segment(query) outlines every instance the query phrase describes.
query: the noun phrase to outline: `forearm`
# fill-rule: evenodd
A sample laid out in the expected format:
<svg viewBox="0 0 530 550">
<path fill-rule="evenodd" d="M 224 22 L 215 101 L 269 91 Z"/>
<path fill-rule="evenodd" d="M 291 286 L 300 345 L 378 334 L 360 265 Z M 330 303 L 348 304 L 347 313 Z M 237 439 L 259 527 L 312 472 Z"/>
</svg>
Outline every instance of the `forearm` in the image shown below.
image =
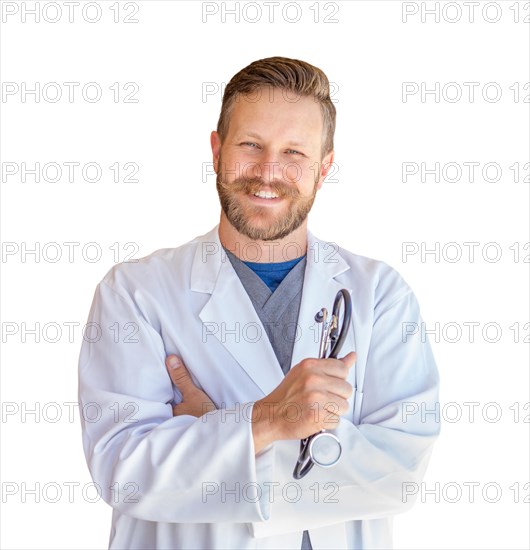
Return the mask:
<svg viewBox="0 0 530 550">
<path fill-rule="evenodd" d="M 346 420 L 342 420 L 335 433 L 342 443 L 342 455 L 338 463 L 330 469 L 316 466 L 303 479 L 294 481 L 292 473 L 299 448 L 299 441 L 279 441 L 275 443 L 273 486 L 271 497 L 271 520 L 267 522 L 253 522 L 252 526 L 254 537 L 272 536 L 296 529 L 302 530 L 321 527 L 345 521 L 381 518 L 404 512 L 412 507 L 415 500 L 408 488 L 419 486 L 423 478 L 439 428 L 433 424 L 431 433 L 415 434 L 377 425 L 367 425 L 355 426 Z"/>
<path fill-rule="evenodd" d="M 262 483 L 256 474 L 272 460 L 266 453 L 254 458 L 250 423 L 229 411 L 215 411 L 197 419 L 190 416 L 182 416 L 161 420 L 157 410 L 163 408 L 162 404 L 138 403 L 143 418 L 135 425 L 116 425 L 111 417 L 100 419 L 97 424 L 85 423 L 83 433 L 87 459 L 93 479 L 101 489 L 103 500 L 124 514 L 150 521 L 169 522 L 212 522 L 235 521 L 241 522 L 262 521 L 268 518 L 268 494 L 263 494 L 263 500 L 253 501 L 237 498 L 226 498 L 226 494 L 238 487 Z"/>
</svg>

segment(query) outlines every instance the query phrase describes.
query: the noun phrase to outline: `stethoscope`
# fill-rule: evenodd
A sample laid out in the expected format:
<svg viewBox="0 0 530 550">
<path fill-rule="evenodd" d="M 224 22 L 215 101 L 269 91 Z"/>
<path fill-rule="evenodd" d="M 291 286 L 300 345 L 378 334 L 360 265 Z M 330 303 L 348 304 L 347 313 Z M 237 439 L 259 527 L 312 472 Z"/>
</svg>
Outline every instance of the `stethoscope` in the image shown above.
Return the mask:
<svg viewBox="0 0 530 550">
<path fill-rule="evenodd" d="M 351 321 L 352 313 L 352 305 L 350 293 L 345 289 L 341 289 L 336 295 L 330 320 L 328 320 L 328 312 L 326 308 L 321 308 L 315 316 L 315 321 L 322 324 L 322 328 L 319 352 L 319 358 L 326 358 L 327 349 L 331 346 L 330 352 L 327 357 L 336 359 L 346 338 Z M 338 461 L 342 453 L 342 449 L 339 439 L 333 434 L 326 430 L 322 430 L 300 441 L 300 453 L 293 472 L 293 477 L 298 480 L 305 476 L 315 464 L 325 468 L 334 466 Z M 344 300 L 344 311 L 342 326 L 339 331 L 339 310 Z"/>
</svg>

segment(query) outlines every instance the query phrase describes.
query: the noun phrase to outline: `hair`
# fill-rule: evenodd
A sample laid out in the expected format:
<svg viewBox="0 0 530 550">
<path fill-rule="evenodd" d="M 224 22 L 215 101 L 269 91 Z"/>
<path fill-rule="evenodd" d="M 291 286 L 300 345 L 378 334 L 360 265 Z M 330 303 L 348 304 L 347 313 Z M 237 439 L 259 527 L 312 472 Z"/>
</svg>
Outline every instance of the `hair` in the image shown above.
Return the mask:
<svg viewBox="0 0 530 550">
<path fill-rule="evenodd" d="M 253 62 L 233 76 L 226 87 L 223 97 L 221 111 L 217 126 L 217 130 L 222 144 L 228 133 L 231 114 L 235 103 L 240 95 L 249 95 L 265 85 L 292 92 L 298 96 L 309 96 L 319 103 L 323 117 L 323 129 L 321 159 L 327 154 L 333 150 L 336 119 L 336 109 L 331 100 L 328 78 L 322 70 L 304 61 L 282 57 L 271 57 Z"/>
</svg>

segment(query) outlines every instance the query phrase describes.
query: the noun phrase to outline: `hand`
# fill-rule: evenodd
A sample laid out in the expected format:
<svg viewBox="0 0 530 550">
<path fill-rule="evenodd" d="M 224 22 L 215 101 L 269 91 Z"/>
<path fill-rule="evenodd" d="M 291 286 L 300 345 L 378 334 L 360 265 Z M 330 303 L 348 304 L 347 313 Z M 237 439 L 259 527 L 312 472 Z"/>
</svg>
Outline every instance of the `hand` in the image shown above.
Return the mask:
<svg viewBox="0 0 530 550">
<path fill-rule="evenodd" d="M 182 395 L 182 402 L 173 406 L 173 416 L 188 415 L 199 417 L 208 412 L 216 409 L 216 407 L 207 394 L 197 387 L 194 383 L 182 360 L 175 355 L 169 355 L 166 359 L 166 366 L 172 381 L 180 391 Z"/>
<path fill-rule="evenodd" d="M 267 396 L 255 402 L 252 413 L 253 431 L 256 454 L 264 447 L 276 440 L 287 439 L 303 439 L 323 429 L 332 429 L 336 428 L 341 416 L 347 412 L 349 405 L 347 400 L 352 394 L 353 388 L 346 380 L 349 370 L 356 360 L 356 354 L 352 352 L 340 359 L 321 359 L 307 358 L 291 368 L 280 384 Z"/>
</svg>

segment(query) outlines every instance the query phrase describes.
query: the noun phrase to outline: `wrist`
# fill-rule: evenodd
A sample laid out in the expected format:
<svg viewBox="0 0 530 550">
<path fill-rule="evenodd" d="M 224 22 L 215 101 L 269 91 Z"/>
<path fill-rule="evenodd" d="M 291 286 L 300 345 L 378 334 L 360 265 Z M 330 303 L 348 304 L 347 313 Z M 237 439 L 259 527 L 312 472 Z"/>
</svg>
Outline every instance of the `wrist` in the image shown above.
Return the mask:
<svg viewBox="0 0 530 550">
<path fill-rule="evenodd" d="M 268 414 L 266 414 L 266 408 L 261 400 L 254 402 L 251 415 L 252 431 L 254 442 L 255 454 L 257 454 L 267 446 L 274 442 L 275 438 L 274 433 L 274 425 L 270 420 Z"/>
</svg>

